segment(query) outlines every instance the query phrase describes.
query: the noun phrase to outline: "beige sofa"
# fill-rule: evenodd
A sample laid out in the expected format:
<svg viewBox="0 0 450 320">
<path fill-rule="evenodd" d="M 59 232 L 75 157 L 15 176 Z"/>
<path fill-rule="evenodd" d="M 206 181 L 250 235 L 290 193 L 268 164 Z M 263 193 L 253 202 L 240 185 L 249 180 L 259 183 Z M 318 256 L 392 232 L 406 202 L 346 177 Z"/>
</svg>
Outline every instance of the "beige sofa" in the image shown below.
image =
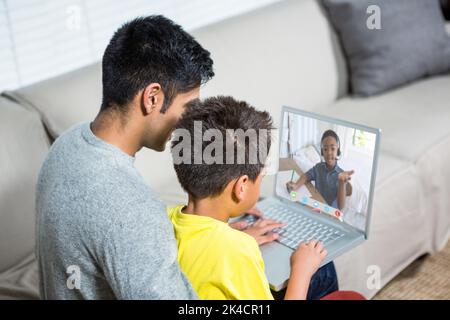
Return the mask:
<svg viewBox="0 0 450 320">
<path fill-rule="evenodd" d="M 344 57 L 337 38 L 316 0 L 287 0 L 207 27 L 193 32 L 199 41 L 212 52 L 215 63 L 216 77 L 203 88 L 202 95 L 229 94 L 248 101 L 259 108 L 269 110 L 278 124 L 282 104 L 297 107 L 380 128 L 383 133 L 370 237 L 367 242 L 335 260 L 341 289 L 357 290 L 370 299 L 379 289 L 367 286 L 369 265 L 380 266 L 382 287 L 416 258 L 426 253 L 432 253 L 442 248 L 450 236 L 450 167 L 447 163 L 450 159 L 450 75 L 424 79 L 371 98 L 355 99 L 348 96 L 348 76 Z M 93 120 L 98 110 L 101 98 L 101 67 L 97 64 L 18 90 L 3 93 L 0 102 L 0 298 L 38 298 L 36 264 L 33 255 L 34 233 L 34 186 L 38 170 L 53 139 L 76 122 Z M 158 153 L 143 149 L 137 156 L 136 165 L 148 182 L 167 203 L 185 202 L 186 197 L 177 182 L 169 152 Z M 273 177 L 267 177 L 263 187 L 263 196 L 272 194 Z"/>
</svg>

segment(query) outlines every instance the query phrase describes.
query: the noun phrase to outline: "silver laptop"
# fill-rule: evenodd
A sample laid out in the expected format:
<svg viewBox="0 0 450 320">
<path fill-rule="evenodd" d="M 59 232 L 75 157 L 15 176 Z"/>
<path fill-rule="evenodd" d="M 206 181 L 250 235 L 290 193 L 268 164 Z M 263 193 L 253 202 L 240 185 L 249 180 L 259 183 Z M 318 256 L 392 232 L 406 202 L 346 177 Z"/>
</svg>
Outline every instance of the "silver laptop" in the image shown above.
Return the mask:
<svg viewBox="0 0 450 320">
<path fill-rule="evenodd" d="M 286 287 L 290 272 L 290 256 L 301 242 L 313 239 L 321 240 L 329 253 L 321 265 L 327 263 L 365 241 L 369 234 L 374 189 L 381 130 L 288 107 L 283 107 L 279 135 L 279 160 L 275 179 L 274 196 L 258 202 L 257 206 L 264 213 L 264 217 L 287 223 L 285 227 L 273 230 L 281 235 L 277 241 L 261 246 L 267 276 L 272 290 L 278 291 Z M 341 170 L 354 172 L 346 186 L 344 203 L 333 198 L 337 188 L 332 187 L 337 182 L 336 177 Z M 335 168 L 331 167 L 333 161 L 326 148 L 331 147 L 321 144 L 322 137 L 326 131 L 330 135 L 330 129 L 337 135 L 338 139 L 324 140 L 335 142 Z M 287 182 L 297 181 L 301 175 L 307 173 L 315 179 L 295 190 L 288 191 Z M 256 218 L 251 216 L 244 216 L 252 224 Z M 322 150 L 326 150 L 327 160 L 332 162 L 327 163 Z"/>
</svg>

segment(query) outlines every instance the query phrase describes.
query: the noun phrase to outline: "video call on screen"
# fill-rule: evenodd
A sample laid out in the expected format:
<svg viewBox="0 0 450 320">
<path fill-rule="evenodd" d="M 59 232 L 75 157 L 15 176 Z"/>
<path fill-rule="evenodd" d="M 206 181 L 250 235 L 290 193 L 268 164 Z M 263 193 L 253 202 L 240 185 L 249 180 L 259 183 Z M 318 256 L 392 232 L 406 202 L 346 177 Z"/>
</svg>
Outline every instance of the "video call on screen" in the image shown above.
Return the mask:
<svg viewBox="0 0 450 320">
<path fill-rule="evenodd" d="M 288 112 L 284 112 L 283 126 L 280 131 L 281 136 L 280 147 L 280 166 L 277 175 L 276 194 L 281 197 L 307 205 L 316 210 L 326 214 L 336 215 L 340 220 L 361 230 L 365 230 L 375 146 L 376 142 L 376 134 L 371 132 L 324 121 Z M 345 201 L 338 201 L 339 179 L 339 172 L 351 173 L 350 179 L 340 186 L 345 192 Z M 287 184 L 298 181 L 303 174 L 315 178 L 296 189 L 288 189 Z M 328 139 L 322 140 L 325 132 Z"/>
</svg>

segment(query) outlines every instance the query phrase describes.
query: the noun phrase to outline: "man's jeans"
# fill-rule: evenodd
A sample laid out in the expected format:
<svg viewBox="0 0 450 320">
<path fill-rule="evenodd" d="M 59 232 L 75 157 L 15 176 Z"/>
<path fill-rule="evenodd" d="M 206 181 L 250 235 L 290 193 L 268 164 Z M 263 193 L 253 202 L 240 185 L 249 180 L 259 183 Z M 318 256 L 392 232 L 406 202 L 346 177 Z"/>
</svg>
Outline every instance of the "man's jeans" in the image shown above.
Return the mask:
<svg viewBox="0 0 450 320">
<path fill-rule="evenodd" d="M 338 282 L 335 267 L 333 262 L 331 262 L 318 269 L 318 270 L 313 276 L 311 280 L 307 295 L 307 300 L 317 300 L 333 292 L 338 290 Z M 279 300 L 283 299 L 286 292 L 286 289 L 276 292 L 272 292 L 274 299 Z"/>
</svg>

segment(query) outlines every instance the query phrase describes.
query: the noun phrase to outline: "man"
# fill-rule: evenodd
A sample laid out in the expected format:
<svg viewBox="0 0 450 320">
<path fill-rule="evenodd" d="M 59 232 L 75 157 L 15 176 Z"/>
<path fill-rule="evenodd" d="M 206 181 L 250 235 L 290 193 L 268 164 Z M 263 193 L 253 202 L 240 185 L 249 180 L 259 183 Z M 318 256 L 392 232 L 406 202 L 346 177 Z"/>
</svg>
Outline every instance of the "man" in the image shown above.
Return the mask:
<svg viewBox="0 0 450 320">
<path fill-rule="evenodd" d="M 133 167 L 134 156 L 143 146 L 158 151 L 163 150 L 187 102 L 199 97 L 199 87 L 214 76 L 210 54 L 179 26 L 160 15 L 136 19 L 124 25 L 114 34 L 103 55 L 103 99 L 100 111 L 94 122 L 76 125 L 60 136 L 52 146 L 39 175 L 36 200 L 37 219 L 36 252 L 39 266 L 40 290 L 42 299 L 196 299 L 196 294 L 177 264 L 177 250 L 172 226 L 166 214 L 166 208 Z M 267 221 L 257 227 L 245 230 L 261 243 L 273 240 L 273 236 L 263 234 L 280 225 Z"/>
</svg>

